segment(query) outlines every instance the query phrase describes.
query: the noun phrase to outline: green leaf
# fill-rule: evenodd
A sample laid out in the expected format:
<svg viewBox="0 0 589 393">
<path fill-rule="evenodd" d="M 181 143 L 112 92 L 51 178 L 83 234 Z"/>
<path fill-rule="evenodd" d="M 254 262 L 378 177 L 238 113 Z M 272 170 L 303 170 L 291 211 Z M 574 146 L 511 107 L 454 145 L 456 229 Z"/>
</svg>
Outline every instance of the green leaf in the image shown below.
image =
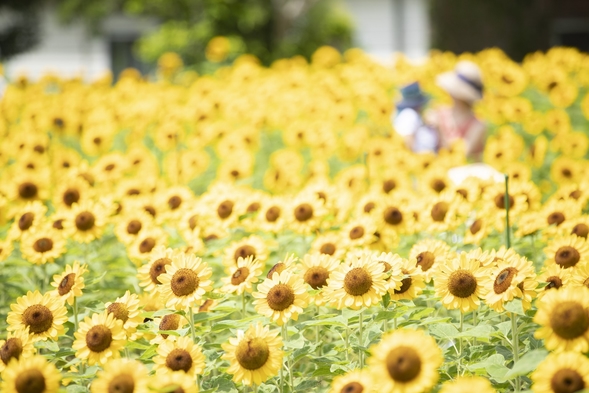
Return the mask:
<svg viewBox="0 0 589 393">
<path fill-rule="evenodd" d="M 523 376 L 528 375 L 532 371 L 536 369 L 538 365 L 548 354 L 547 350 L 541 349 L 535 349 L 537 350 L 532 350 L 526 353 L 519 361 L 514 364 L 513 368 L 506 373 L 505 378 L 508 379 L 512 379 L 519 376 Z"/>
<path fill-rule="evenodd" d="M 88 390 L 86 387 L 78 385 L 68 385 L 66 388 L 66 392 L 69 393 L 77 393 L 88 392 Z"/>
<path fill-rule="evenodd" d="M 466 368 L 472 371 L 476 370 L 485 369 L 490 376 L 495 380 L 500 383 L 502 383 L 506 381 L 505 375 L 510 371 L 505 365 L 505 358 L 499 354 L 495 354 L 481 362 L 466 366 L 468 367 Z"/>
<path fill-rule="evenodd" d="M 440 324 L 434 325 L 429 328 L 430 333 L 434 336 L 443 339 L 452 339 L 456 337 L 459 333 L 458 329 L 452 324 L 447 323 Z"/>
<path fill-rule="evenodd" d="M 512 301 L 505 304 L 505 308 L 506 310 L 515 314 L 524 316 L 526 315 L 523 309 L 521 300 L 516 298 L 512 300 Z"/>
</svg>

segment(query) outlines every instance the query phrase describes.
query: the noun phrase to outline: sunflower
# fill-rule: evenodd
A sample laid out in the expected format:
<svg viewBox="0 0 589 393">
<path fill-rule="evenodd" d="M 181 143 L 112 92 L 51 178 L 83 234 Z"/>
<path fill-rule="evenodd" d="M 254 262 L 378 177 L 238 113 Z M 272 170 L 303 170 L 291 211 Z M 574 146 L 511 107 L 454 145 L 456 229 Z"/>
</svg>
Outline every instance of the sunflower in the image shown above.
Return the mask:
<svg viewBox="0 0 589 393">
<path fill-rule="evenodd" d="M 235 267 L 239 258 L 246 258 L 251 256 L 258 260 L 263 264 L 268 259 L 269 253 L 268 247 L 264 239 L 256 235 L 251 235 L 231 243 L 226 247 L 224 251 L 223 264 L 227 272 Z"/>
<path fill-rule="evenodd" d="M 589 264 L 579 264 L 575 269 L 571 271 L 571 274 L 567 275 L 567 280 L 563 283 L 567 286 L 572 286 L 577 287 L 584 286 L 589 288 Z"/>
<path fill-rule="evenodd" d="M 537 279 L 539 283 L 546 283 L 545 287 L 538 290 L 538 294 L 537 298 L 540 299 L 548 293 L 548 291 L 554 290 L 558 290 L 567 286 L 570 281 L 571 273 L 571 269 L 566 269 L 557 264 L 553 264 L 544 268 L 542 273 L 538 275 Z"/>
<path fill-rule="evenodd" d="M 413 245 L 410 251 L 408 260 L 414 263 L 416 267 L 420 267 L 424 274 L 425 281 L 429 283 L 440 265 L 444 264 L 450 252 L 450 247 L 444 241 L 433 239 L 425 239 Z"/>
<path fill-rule="evenodd" d="M 286 206 L 286 202 L 283 198 L 276 196 L 268 197 L 263 200 L 261 205 L 260 212 L 257 216 L 257 227 L 265 232 L 276 233 L 280 232 L 284 227 L 286 223 L 286 216 L 285 212 L 287 208 Z"/>
<path fill-rule="evenodd" d="M 109 302 L 105 304 L 105 308 L 108 314 L 113 314 L 115 318 L 123 322 L 123 328 L 129 340 L 134 341 L 137 337 L 136 333 L 137 327 L 144 319 L 139 308 L 140 302 L 138 295 L 132 294 L 127 290 L 123 296 L 116 299 L 115 302 Z"/>
<path fill-rule="evenodd" d="M 121 243 L 130 244 L 140 235 L 142 230 L 153 226 L 153 217 L 145 211 L 137 210 L 128 212 L 125 208 L 125 213 L 121 216 L 117 218 L 115 223 L 114 232 Z"/>
<path fill-rule="evenodd" d="M 301 266 L 301 274 L 306 284 L 307 284 L 314 290 L 320 290 L 326 286 L 330 275 L 340 264 L 339 260 L 326 254 L 314 253 L 307 253 L 300 262 Z M 325 303 L 325 298 L 323 292 L 319 292 L 312 296 L 311 299 L 318 307 Z"/>
<path fill-rule="evenodd" d="M 64 228 L 69 236 L 74 240 L 83 243 L 88 243 L 101 236 L 105 228 L 110 211 L 100 203 L 97 203 L 87 200 L 80 203 L 73 204 L 66 220 L 64 223 Z"/>
<path fill-rule="evenodd" d="M 570 286 L 557 291 L 549 291 L 538 303 L 538 310 L 533 321 L 540 325 L 534 336 L 539 339 L 544 339 L 544 344 L 547 350 L 589 352 L 589 288 L 585 287 L 574 287 Z"/>
<path fill-rule="evenodd" d="M 5 240 L 0 240 L 0 262 L 1 262 L 7 259 L 11 254 L 13 250 L 13 243 L 11 239 L 3 239 Z"/>
<path fill-rule="evenodd" d="M 340 310 L 346 307 L 354 309 L 359 309 L 363 307 L 369 307 L 378 303 L 386 292 L 388 285 L 386 279 L 385 264 L 379 262 L 375 254 L 368 252 L 367 253 L 351 254 L 346 261 L 330 274 L 325 291 L 326 300 Z"/>
<path fill-rule="evenodd" d="M 125 332 L 123 328 L 123 322 L 115 317 L 115 315 L 105 310 L 103 313 L 95 313 L 90 317 L 86 317 L 80 324 L 77 332 L 74 333 L 75 339 L 72 345 L 72 349 L 76 350 L 75 356 L 80 359 L 85 360 L 91 365 L 97 364 L 104 365 L 111 359 L 119 358 L 121 349 L 125 346 L 126 338 Z"/>
<path fill-rule="evenodd" d="M 290 201 L 286 210 L 287 217 L 286 218 L 288 228 L 298 233 L 309 233 L 320 227 L 324 218 L 327 214 L 328 210 L 324 205 L 324 201 L 315 193 L 309 192 L 307 193 L 301 192 Z"/>
<path fill-rule="evenodd" d="M 568 236 L 557 238 L 548 243 L 544 250 L 545 256 L 546 254 L 545 266 L 556 264 L 566 269 L 574 269 L 579 264 L 583 265 L 589 263 L 589 241 L 575 235 Z"/>
<path fill-rule="evenodd" d="M 158 327 L 159 331 L 173 331 L 181 329 L 189 323 L 187 319 L 179 314 L 171 313 L 173 314 L 168 314 L 160 318 L 155 318 L 154 322 Z M 174 340 L 180 336 L 176 335 L 170 335 L 166 333 L 162 333 L 158 332 L 156 336 L 150 340 L 150 344 L 154 345 L 155 344 L 159 345 L 166 339 Z"/>
<path fill-rule="evenodd" d="M 439 393 L 469 393 L 473 392 L 482 393 L 496 393 L 496 390 L 492 386 L 489 380 L 483 377 L 479 376 L 463 376 L 451 381 L 444 383 Z"/>
<path fill-rule="evenodd" d="M 43 220 L 48 208 L 39 201 L 28 202 L 28 203 L 16 211 L 14 215 L 15 220 L 10 229 L 8 235 L 8 239 L 13 240 L 19 239 L 23 234 L 41 223 Z"/>
<path fill-rule="evenodd" d="M 504 304 L 512 300 L 516 297 L 521 299 L 524 310 L 529 309 L 537 286 L 536 276 L 532 262 L 523 257 L 511 252 L 503 253 L 501 249 L 498 253 L 501 256 L 495 256 L 497 259 L 497 264 L 489 270 L 487 279 L 482 283 L 486 288 L 485 302 L 491 308 L 498 312 L 504 311 Z"/>
<path fill-rule="evenodd" d="M 474 220 L 469 222 L 466 226 L 466 231 L 463 239 L 464 244 L 472 244 L 476 245 L 480 243 L 490 233 L 491 229 L 488 221 L 483 213 L 478 213 L 474 218 Z"/>
<path fill-rule="evenodd" d="M 157 279 L 162 283 L 160 291 L 167 307 L 179 310 L 184 310 L 202 303 L 204 294 L 212 289 L 212 282 L 210 278 L 212 274 L 212 269 L 200 258 L 193 255 L 180 254 L 171 261 L 173 262 L 165 267 L 166 273 L 159 275 Z"/>
<path fill-rule="evenodd" d="M 403 300 L 401 299 L 412 300 L 421 294 L 426 285 L 425 280 L 425 276 L 421 269 L 407 259 L 402 258 L 400 262 L 401 276 L 401 284 L 399 288 L 393 288 L 390 284 L 388 289 L 391 300 L 396 301 Z"/>
<path fill-rule="evenodd" d="M 312 254 L 315 253 L 325 254 L 333 257 L 337 259 L 341 259 L 345 255 L 346 249 L 342 244 L 342 238 L 340 232 L 327 232 L 318 235 L 313 241 L 310 249 L 308 252 Z"/>
<path fill-rule="evenodd" d="M 66 242 L 60 231 L 52 227 L 51 223 L 45 223 L 31 229 L 22 235 L 20 248 L 23 258 L 34 264 L 39 265 L 52 262 L 66 252 Z"/>
<path fill-rule="evenodd" d="M 58 369 L 44 357 L 39 355 L 20 359 L 12 362 L 7 366 L 2 374 L 3 381 L 0 384 L 0 390 L 5 393 L 20 393 L 24 392 L 55 393 L 59 392 L 61 375 Z"/>
<path fill-rule="evenodd" d="M 377 226 L 373 217 L 366 215 L 351 219 L 341 228 L 341 235 L 343 242 L 343 246 L 347 248 L 362 247 L 375 243 L 379 238 L 374 234 L 377 233 Z"/>
<path fill-rule="evenodd" d="M 469 208 L 469 204 L 464 202 L 458 195 L 450 189 L 450 190 L 442 192 L 431 198 L 423 209 L 424 213 L 420 216 L 423 226 L 430 231 L 445 231 L 454 229 L 460 223 L 465 210 Z"/>
<path fill-rule="evenodd" d="M 449 260 L 439 268 L 434 280 L 435 291 L 437 296 L 441 298 L 442 305 L 448 309 L 459 309 L 463 314 L 478 308 L 480 304 L 480 300 L 485 294 L 486 288 L 481 284 L 487 274 L 487 269 L 481 266 L 480 260 L 470 258 L 467 253 L 463 252 Z"/>
<path fill-rule="evenodd" d="M 287 253 L 284 258 L 275 264 L 271 267 L 266 275 L 266 278 L 272 278 L 273 274 L 276 272 L 280 274 L 284 271 L 294 272 L 296 269 L 296 263 L 299 259 L 293 254 L 289 254 Z"/>
<path fill-rule="evenodd" d="M 526 202 L 527 196 L 520 192 L 520 186 L 515 182 L 510 185 L 509 193 L 506 205 L 505 190 L 505 186 L 501 183 L 496 183 L 486 188 L 482 196 L 483 202 L 481 211 L 484 211 L 491 225 L 500 232 L 504 230 L 507 206 L 509 209 L 509 214 L 510 222 L 516 222 L 519 217 L 527 210 L 529 206 Z"/>
<path fill-rule="evenodd" d="M 180 186 L 173 186 L 162 191 L 157 197 L 156 202 L 160 207 L 159 211 L 161 211 L 164 220 L 177 220 L 181 218 L 184 210 L 184 206 L 189 206 L 194 203 L 195 196 L 188 187 Z"/>
<path fill-rule="evenodd" d="M 16 303 L 10 305 L 11 310 L 8 314 L 7 319 L 8 324 L 7 331 L 14 331 L 28 328 L 33 341 L 45 340 L 49 338 L 55 340 L 64 333 L 64 324 L 67 320 L 67 310 L 61 299 L 55 297 L 50 292 L 43 295 L 38 291 L 32 292 L 28 290 L 27 295 L 17 298 Z"/>
<path fill-rule="evenodd" d="M 365 370 L 352 370 L 342 375 L 335 377 L 331 383 L 331 387 L 328 393 L 365 393 L 374 392 L 375 384 L 371 375 Z"/>
<path fill-rule="evenodd" d="M 167 245 L 168 241 L 169 235 L 161 226 L 153 226 L 143 229 L 140 234 L 136 237 L 134 241 L 127 246 L 127 253 L 129 258 L 138 266 L 144 261 L 150 259 L 155 248 L 159 245 Z"/>
<path fill-rule="evenodd" d="M 147 369 L 140 361 L 132 359 L 123 358 L 112 360 L 106 363 L 102 371 L 98 371 L 96 379 L 91 384 L 90 389 L 92 393 L 116 392 L 125 393 L 149 393 L 148 386 L 149 378 Z"/>
<path fill-rule="evenodd" d="M 10 362 L 13 359 L 19 360 L 33 356 L 36 351 L 34 347 L 33 342 L 30 336 L 28 328 L 27 329 L 9 332 L 6 340 L 0 340 L 0 375 Z"/>
<path fill-rule="evenodd" d="M 252 284 L 257 282 L 262 274 L 263 268 L 262 262 L 252 255 L 243 258 L 239 257 L 235 266 L 229 269 L 229 276 L 220 278 L 224 284 L 220 291 L 227 293 L 233 293 L 240 295 L 245 292 L 252 293 Z"/>
<path fill-rule="evenodd" d="M 442 352 L 432 337 L 427 335 L 422 331 L 416 331 L 401 329 L 384 335 L 379 343 L 369 348 L 372 355 L 368 360 L 369 370 L 375 380 L 379 382 L 379 391 L 394 393 L 419 393 L 430 390 L 436 383 L 439 377 L 437 369 L 441 366 L 443 359 Z"/>
<path fill-rule="evenodd" d="M 402 283 L 405 274 L 402 272 L 402 268 L 404 260 L 398 254 L 394 254 L 390 252 L 381 252 L 380 254 L 376 253 L 374 254 L 378 262 L 384 265 L 384 273 L 386 274 L 386 278 L 387 286 L 389 293 L 400 290 L 403 284 Z"/>
<path fill-rule="evenodd" d="M 309 303 L 309 296 L 306 290 L 303 279 L 287 269 L 279 273 L 275 271 L 270 278 L 266 278 L 262 283 L 257 286 L 257 291 L 253 293 L 255 310 L 260 314 L 266 316 L 281 326 L 286 323 L 291 319 L 297 320 L 299 315 Z"/>
<path fill-rule="evenodd" d="M 149 386 L 152 391 L 161 392 L 193 393 L 199 393 L 198 385 L 196 385 L 193 377 L 182 371 L 171 371 L 173 372 L 168 372 L 151 377 L 148 383 Z"/>
<path fill-rule="evenodd" d="M 70 306 L 74 304 L 74 299 L 82 295 L 82 290 L 85 287 L 83 274 L 87 272 L 87 265 L 80 265 L 79 261 L 75 261 L 72 265 L 66 265 L 65 271 L 62 274 L 54 275 L 51 285 L 56 288 L 52 293 L 54 296 L 59 297 L 65 302 L 67 302 Z"/>
<path fill-rule="evenodd" d="M 70 176 L 65 177 L 64 181 L 60 181 L 53 196 L 53 205 L 60 209 L 70 209 L 74 203 L 80 203 L 85 200 L 91 198 L 92 194 L 91 195 L 92 190 L 86 181 L 79 177 Z"/>
<path fill-rule="evenodd" d="M 578 217 L 581 213 L 582 205 L 574 199 L 564 199 L 560 200 L 552 199 L 543 205 L 541 209 L 535 214 L 538 218 L 537 229 L 543 229 L 543 233 L 546 237 L 550 237 L 560 231 L 560 226 L 568 220 Z"/>
<path fill-rule="evenodd" d="M 16 202 L 20 205 L 37 200 L 45 200 L 49 193 L 49 178 L 47 178 L 37 171 L 31 171 L 31 173 L 22 172 L 15 176 L 10 180 L 6 182 L 6 194 L 10 200 Z"/>
<path fill-rule="evenodd" d="M 225 228 L 231 227 L 238 220 L 238 214 L 235 208 L 237 202 L 240 198 L 241 192 L 234 186 L 220 183 L 210 187 L 206 193 L 197 201 L 198 205 L 202 207 L 202 211 L 206 213 L 207 219 L 216 225 L 219 225 Z"/>
<path fill-rule="evenodd" d="M 229 342 L 221 344 L 225 353 L 221 357 L 231 363 L 226 372 L 233 375 L 233 381 L 237 383 L 241 382 L 246 385 L 250 385 L 254 384 L 259 385 L 271 377 L 277 375 L 282 365 L 283 355 L 281 348 L 283 344 L 278 330 L 270 331 L 269 325 L 265 327 L 259 322 L 255 325 L 251 325 L 246 332 L 238 330 L 237 337 L 233 337 L 229 338 Z"/>
<path fill-rule="evenodd" d="M 584 391 L 589 385 L 589 359 L 581 354 L 573 352 L 550 353 L 537 367 L 531 376 L 533 384 L 531 388 L 534 393 L 563 393 Z"/>
<path fill-rule="evenodd" d="M 157 354 L 153 359 L 157 374 L 163 374 L 170 371 L 182 371 L 189 375 L 194 376 L 203 373 L 205 366 L 205 357 L 200 347 L 192 341 L 190 337 L 186 336 L 173 339 L 168 338 L 158 345 Z"/>
<path fill-rule="evenodd" d="M 137 275 L 139 282 L 139 284 L 145 292 L 155 292 L 161 284 L 158 277 L 166 272 L 166 266 L 171 264 L 173 260 L 179 256 L 181 252 L 179 249 L 175 249 L 167 248 L 162 245 L 158 245 L 153 249 L 148 262 L 140 267 Z"/>
<path fill-rule="evenodd" d="M 562 155 L 554 159 L 550 168 L 550 174 L 552 179 L 559 185 L 573 183 L 577 183 L 582 180 L 584 166 L 583 161 Z"/>
</svg>

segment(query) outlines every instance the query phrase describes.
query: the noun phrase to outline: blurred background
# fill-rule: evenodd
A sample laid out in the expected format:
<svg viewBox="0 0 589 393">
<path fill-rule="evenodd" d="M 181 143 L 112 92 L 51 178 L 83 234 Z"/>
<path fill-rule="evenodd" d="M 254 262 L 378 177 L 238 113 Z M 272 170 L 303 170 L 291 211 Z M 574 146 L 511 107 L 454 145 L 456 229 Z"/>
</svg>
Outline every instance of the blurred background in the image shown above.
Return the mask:
<svg viewBox="0 0 589 393">
<path fill-rule="evenodd" d="M 268 0 L 0 0 L 0 61 L 8 78 L 24 74 L 35 80 L 48 70 L 65 77 L 82 76 L 91 80 L 111 70 L 115 78 L 124 68 L 133 67 L 144 73 L 152 72 L 160 56 L 167 52 L 177 52 L 186 65 L 204 73 L 213 66 L 230 62 L 242 53 L 252 53 L 265 65 L 279 58 L 300 55 L 308 58 L 321 45 L 331 45 L 342 51 L 351 47 L 359 47 L 383 63 L 393 63 L 395 53 L 402 53 L 416 62 L 424 58 L 431 49 L 449 50 L 458 53 L 467 51 L 474 52 L 491 47 L 499 47 L 515 61 L 522 60 L 526 54 L 560 45 L 589 51 L 589 1 L 582 0 Z"/>
</svg>

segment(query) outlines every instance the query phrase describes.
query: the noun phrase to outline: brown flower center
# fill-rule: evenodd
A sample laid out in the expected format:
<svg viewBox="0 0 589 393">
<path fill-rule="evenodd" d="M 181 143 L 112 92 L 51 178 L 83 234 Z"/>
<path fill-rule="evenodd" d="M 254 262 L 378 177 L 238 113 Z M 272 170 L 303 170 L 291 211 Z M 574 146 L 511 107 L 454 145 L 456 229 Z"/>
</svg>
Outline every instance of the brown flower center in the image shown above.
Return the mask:
<svg viewBox="0 0 589 393">
<path fill-rule="evenodd" d="M 140 253 L 148 253 L 152 251 L 156 244 L 156 240 L 155 239 L 151 237 L 146 237 L 148 238 L 143 239 L 139 245 L 139 249 Z"/>
<path fill-rule="evenodd" d="M 420 266 L 423 272 L 425 272 L 429 270 L 434 264 L 436 256 L 432 252 L 428 251 L 425 251 L 417 255 L 416 260 L 416 266 Z"/>
<path fill-rule="evenodd" d="M 575 266 L 579 262 L 580 258 L 580 254 L 578 250 L 573 247 L 569 246 L 563 246 L 558 249 L 555 255 L 555 262 L 563 268 L 569 268 Z"/>
<path fill-rule="evenodd" d="M 54 221 L 52 225 L 52 227 L 59 230 L 63 230 L 63 219 L 59 219 L 55 221 Z"/>
<path fill-rule="evenodd" d="M 199 286 L 200 280 L 197 274 L 193 270 L 185 268 L 180 268 L 173 276 L 171 282 L 171 288 L 173 292 L 176 296 L 186 296 L 194 293 Z"/>
<path fill-rule="evenodd" d="M 355 226 L 355 227 L 351 229 L 349 233 L 349 237 L 351 240 L 355 240 L 363 237 L 365 233 L 365 232 L 364 228 L 361 226 Z"/>
<path fill-rule="evenodd" d="M 25 182 L 21 184 L 20 184 L 18 188 L 19 196 L 24 199 L 32 199 L 36 197 L 38 193 L 38 188 L 34 183 L 30 182 Z"/>
<path fill-rule="evenodd" d="M 282 311 L 286 309 L 293 304 L 295 299 L 295 295 L 293 289 L 289 286 L 285 284 L 279 284 L 272 287 L 269 291 L 267 295 L 267 300 L 268 306 L 272 309 L 276 311 Z"/>
<path fill-rule="evenodd" d="M 179 196 L 175 195 L 171 197 L 170 197 L 167 202 L 169 207 L 171 210 L 175 210 L 179 208 L 180 207 L 182 203 L 182 198 Z"/>
<path fill-rule="evenodd" d="M 111 303 L 107 308 L 107 312 L 113 314 L 115 318 L 120 320 L 124 323 L 126 323 L 129 317 L 129 311 L 126 305 L 122 303 L 114 302 L 116 303 Z"/>
<path fill-rule="evenodd" d="M 565 217 L 563 213 L 559 212 L 553 212 L 547 217 L 547 221 L 548 225 L 553 225 L 554 223 L 557 227 L 558 226 L 563 222 L 565 221 Z"/>
<path fill-rule="evenodd" d="M 304 203 L 295 207 L 294 215 L 297 221 L 302 222 L 303 222 L 307 221 L 313 217 L 313 208 L 310 204 L 306 203 Z"/>
<path fill-rule="evenodd" d="M 156 215 L 156 211 L 154 207 L 149 205 L 145 205 L 147 206 L 143 206 L 144 211 L 145 211 L 151 215 L 151 216 L 155 217 Z"/>
<path fill-rule="evenodd" d="M 269 222 L 273 222 L 277 221 L 280 216 L 281 212 L 280 208 L 276 206 L 272 206 L 266 211 L 265 216 L 266 220 Z"/>
<path fill-rule="evenodd" d="M 16 392 L 21 393 L 41 393 L 45 392 L 46 384 L 45 378 L 42 372 L 37 369 L 31 368 L 20 372 L 15 380 L 14 385 Z"/>
<path fill-rule="evenodd" d="M 371 275 L 363 268 L 352 268 L 346 275 L 344 279 L 344 290 L 349 294 L 355 296 L 359 296 L 363 295 L 368 292 L 371 288 L 373 283 Z"/>
<path fill-rule="evenodd" d="M 34 305 L 30 306 L 23 312 L 22 319 L 24 324 L 29 327 L 30 332 L 36 334 L 44 333 L 51 328 L 53 321 L 53 315 L 50 309 L 43 305 L 39 304 Z"/>
<path fill-rule="evenodd" d="M 47 252 L 53 249 L 53 241 L 49 238 L 44 237 L 39 239 L 34 242 L 33 247 L 33 248 L 36 252 L 43 253 Z"/>
<path fill-rule="evenodd" d="M 60 296 L 62 296 L 70 292 L 71 289 L 75 283 L 75 279 L 76 277 L 75 273 L 70 273 L 65 276 L 62 279 L 57 289 Z"/>
<path fill-rule="evenodd" d="M 180 348 L 175 348 L 167 355 L 166 360 L 166 366 L 173 371 L 177 371 L 181 370 L 187 373 L 191 368 L 193 364 L 193 360 L 190 354 L 187 350 Z"/>
<path fill-rule="evenodd" d="M 109 348 L 112 342 L 112 333 L 108 327 L 104 325 L 96 325 L 91 327 L 87 333 L 85 339 L 87 347 L 92 351 L 98 353 L 103 351 Z"/>
<path fill-rule="evenodd" d="M 62 199 L 65 205 L 69 207 L 71 207 L 74 203 L 78 202 L 80 198 L 80 194 L 78 190 L 73 188 L 68 188 L 64 193 Z"/>
<path fill-rule="evenodd" d="M 268 345 L 262 338 L 255 337 L 253 338 L 244 338 L 238 345 L 235 350 L 235 356 L 240 365 L 247 370 L 257 370 L 264 366 L 269 358 L 270 352 Z"/>
<path fill-rule="evenodd" d="M 399 225 L 403 220 L 403 215 L 399 209 L 395 207 L 387 207 L 384 212 L 383 214 L 383 218 L 385 222 L 391 225 Z"/>
<path fill-rule="evenodd" d="M 14 337 L 6 340 L 4 344 L 0 349 L 0 359 L 6 366 L 10 360 L 14 358 L 18 360 L 23 351 L 22 341 L 18 338 Z"/>
<path fill-rule="evenodd" d="M 336 250 L 336 246 L 334 244 L 330 243 L 324 243 L 320 248 L 320 252 L 323 254 L 332 255 L 334 254 Z"/>
<path fill-rule="evenodd" d="M 345 385 L 344 385 L 340 391 L 340 393 L 363 393 L 364 389 L 363 385 L 357 382 L 351 382 Z"/>
<path fill-rule="evenodd" d="M 506 208 L 505 203 L 505 193 L 500 193 L 495 196 L 494 201 L 495 204 L 497 208 L 501 209 L 505 209 Z M 514 204 L 514 199 L 510 194 L 508 197 L 509 209 L 513 208 Z"/>
<path fill-rule="evenodd" d="M 365 204 L 363 209 L 365 213 L 370 213 L 376 206 L 377 205 L 373 202 L 369 202 Z"/>
<path fill-rule="evenodd" d="M 234 260 L 237 261 L 240 257 L 245 259 L 246 258 L 250 256 L 256 257 L 256 250 L 253 246 L 246 244 L 237 248 L 234 253 Z"/>
<path fill-rule="evenodd" d="M 442 201 L 435 204 L 434 205 L 431 210 L 430 214 L 433 220 L 437 222 L 443 222 L 448 212 L 449 207 L 448 203 Z"/>
<path fill-rule="evenodd" d="M 470 227 L 469 230 L 470 231 L 472 235 L 474 235 L 480 231 L 483 223 L 481 219 L 476 219 Z"/>
<path fill-rule="evenodd" d="M 135 188 L 131 188 L 125 193 L 129 196 L 133 196 L 142 194 L 140 190 Z"/>
<path fill-rule="evenodd" d="M 495 293 L 500 294 L 506 291 L 510 286 L 514 277 L 517 275 L 518 270 L 512 267 L 509 267 L 504 269 L 499 273 L 494 282 L 493 287 Z"/>
<path fill-rule="evenodd" d="M 25 231 L 29 229 L 32 225 L 34 220 L 34 213 L 28 212 L 21 216 L 18 222 L 18 226 L 21 231 Z"/>
<path fill-rule="evenodd" d="M 128 233 L 132 235 L 136 235 L 142 229 L 142 225 L 141 221 L 137 220 L 133 219 L 135 220 L 131 220 L 127 225 L 127 229 L 126 227 L 127 233 Z"/>
<path fill-rule="evenodd" d="M 561 173 L 563 176 L 567 178 L 571 178 L 572 176 L 572 171 L 568 168 L 563 168 L 561 171 Z"/>
<path fill-rule="evenodd" d="M 410 347 L 401 345 L 391 350 L 386 357 L 386 364 L 387 370 L 391 378 L 397 382 L 406 383 L 415 379 L 420 373 L 422 365 L 422 362 L 420 357 L 416 350 Z"/>
<path fill-rule="evenodd" d="M 547 284 L 545 288 L 543 289 L 548 290 L 553 288 L 558 289 L 562 287 L 563 283 L 560 277 L 556 276 L 551 276 L 546 279 Z"/>
<path fill-rule="evenodd" d="M 327 280 L 329 277 L 329 271 L 325 267 L 321 266 L 313 266 L 306 271 L 304 275 L 304 281 L 311 286 L 315 290 L 323 287 L 327 284 Z"/>
<path fill-rule="evenodd" d="M 252 213 L 257 212 L 260 208 L 261 206 L 259 202 L 253 202 L 249 204 L 246 210 L 247 213 Z"/>
<path fill-rule="evenodd" d="M 234 202 L 233 202 L 229 200 L 225 200 L 219 204 L 217 208 L 217 212 L 218 216 L 222 219 L 226 219 L 227 218 L 232 214 L 234 205 Z"/>
<path fill-rule="evenodd" d="M 180 324 L 180 315 L 176 314 L 169 314 L 165 316 L 164 316 L 161 321 L 159 325 L 159 330 L 169 331 L 178 329 Z M 166 334 L 161 334 L 164 339 L 168 337 L 168 335 Z"/>
<path fill-rule="evenodd" d="M 190 229 L 193 230 L 195 229 L 198 223 L 198 217 L 195 215 L 194 215 L 190 217 L 188 221 Z"/>
<path fill-rule="evenodd" d="M 279 274 L 286 269 L 286 265 L 282 262 L 278 262 L 270 269 L 267 275 L 268 279 L 269 277 L 270 279 L 275 272 Z"/>
<path fill-rule="evenodd" d="M 85 211 L 78 214 L 75 219 L 75 224 L 78 230 L 82 231 L 86 231 L 90 230 L 94 227 L 95 221 L 95 217 L 91 212 Z"/>
<path fill-rule="evenodd" d="M 550 382 L 551 390 L 555 393 L 572 393 L 581 391 L 585 388 L 585 384 L 583 376 L 578 373 L 578 371 L 566 368 L 564 368 L 557 371 L 552 377 Z"/>
<path fill-rule="evenodd" d="M 233 274 L 231 278 L 231 284 L 236 286 L 246 281 L 250 273 L 249 269 L 246 267 L 239 267 Z"/>
<path fill-rule="evenodd" d="M 458 194 L 463 198 L 466 199 L 468 198 L 468 194 L 467 190 L 460 188 L 461 189 L 457 189 L 456 192 Z"/>
<path fill-rule="evenodd" d="M 589 326 L 589 315 L 588 310 L 584 308 L 581 304 L 575 301 L 563 301 L 555 307 L 550 316 L 550 324 L 555 334 L 567 340 L 571 340 L 581 336 L 586 333 Z"/>
<path fill-rule="evenodd" d="M 398 290 L 396 289 L 394 290 L 394 294 L 400 294 L 404 293 L 410 289 L 412 284 L 412 279 L 407 270 L 403 269 L 402 270 L 403 275 L 407 275 L 407 277 L 401 280 L 401 286 Z"/>
<path fill-rule="evenodd" d="M 384 181 L 383 180 L 382 187 L 383 192 L 388 194 L 388 193 L 396 188 L 396 186 L 397 186 L 395 181 L 391 179 L 388 179 Z"/>
<path fill-rule="evenodd" d="M 439 193 L 444 190 L 447 186 L 445 182 L 443 180 L 439 179 L 434 179 L 430 184 L 431 188 L 436 192 Z"/>
<path fill-rule="evenodd" d="M 160 258 L 153 262 L 153 263 L 150 268 L 150 277 L 153 283 L 157 285 L 161 284 L 161 283 L 158 279 L 159 275 L 165 273 L 166 269 L 166 266 L 171 264 L 172 260 L 169 258 Z"/>
<path fill-rule="evenodd" d="M 589 234 L 589 226 L 585 224 L 581 223 L 576 225 L 575 226 L 570 233 L 584 238 L 587 239 L 587 238 Z"/>
<path fill-rule="evenodd" d="M 460 269 L 451 273 L 448 282 L 448 289 L 451 294 L 457 297 L 462 298 L 467 298 L 473 294 L 474 294 L 477 288 L 477 283 L 476 279 L 473 274 L 469 271 Z"/>
<path fill-rule="evenodd" d="M 108 393 L 133 393 L 135 390 L 135 382 L 132 376 L 127 374 L 120 374 L 113 377 L 109 383 L 108 388 Z"/>
</svg>

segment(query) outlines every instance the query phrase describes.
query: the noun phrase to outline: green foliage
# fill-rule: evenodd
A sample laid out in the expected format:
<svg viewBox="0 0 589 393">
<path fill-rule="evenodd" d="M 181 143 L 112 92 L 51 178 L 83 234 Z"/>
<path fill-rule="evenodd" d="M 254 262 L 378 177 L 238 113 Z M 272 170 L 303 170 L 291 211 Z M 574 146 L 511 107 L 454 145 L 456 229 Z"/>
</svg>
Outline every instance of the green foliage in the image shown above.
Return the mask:
<svg viewBox="0 0 589 393">
<path fill-rule="evenodd" d="M 343 51 L 351 46 L 352 23 L 350 17 L 340 6 L 338 0 L 305 0 L 301 1 L 283 0 L 274 1 L 264 0 L 108 0 L 97 2 L 89 2 L 82 0 L 60 0 L 60 14 L 65 21 L 80 17 L 86 19 L 95 30 L 99 27 L 99 22 L 113 12 L 121 11 L 128 14 L 155 17 L 161 21 L 159 28 L 140 38 L 137 47 L 138 53 L 142 59 L 148 62 L 155 62 L 165 52 L 178 52 L 189 66 L 205 62 L 205 50 L 208 43 L 213 37 L 224 36 L 230 38 L 231 46 L 229 61 L 243 53 L 249 53 L 258 57 L 263 63 L 268 64 L 279 58 L 300 55 L 310 58 L 311 54 L 321 45 L 332 45 Z"/>
</svg>

